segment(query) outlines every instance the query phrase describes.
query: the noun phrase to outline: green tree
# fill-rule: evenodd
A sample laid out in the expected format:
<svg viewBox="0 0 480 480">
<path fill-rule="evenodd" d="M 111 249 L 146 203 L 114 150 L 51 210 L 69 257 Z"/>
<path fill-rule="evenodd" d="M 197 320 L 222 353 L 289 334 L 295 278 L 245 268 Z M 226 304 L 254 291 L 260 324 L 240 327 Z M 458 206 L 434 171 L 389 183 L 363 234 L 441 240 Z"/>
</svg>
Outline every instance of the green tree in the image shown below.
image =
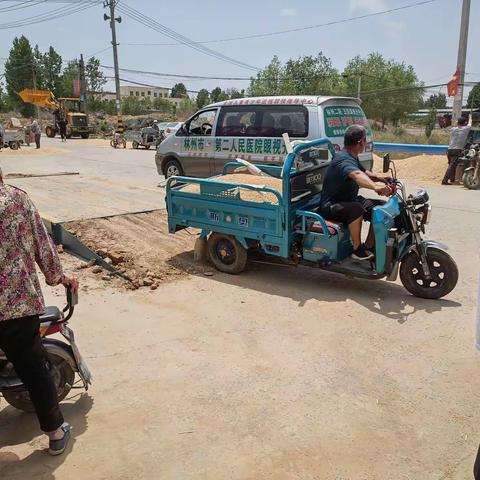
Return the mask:
<svg viewBox="0 0 480 480">
<path fill-rule="evenodd" d="M 281 93 L 288 95 L 329 95 L 335 93 L 338 89 L 340 82 L 340 77 L 338 71 L 333 67 L 330 59 L 325 56 L 320 52 L 316 57 L 310 56 L 303 56 L 296 60 L 291 59 L 287 61 L 283 73 L 283 77 L 281 83 Z"/>
<path fill-rule="evenodd" d="M 429 111 L 428 115 L 425 121 L 425 134 L 427 138 L 431 138 L 430 137 L 437 122 L 437 111 L 435 107 L 436 106 L 432 106 Z"/>
<path fill-rule="evenodd" d="M 472 89 L 469 94 L 467 102 L 467 106 L 470 108 L 480 108 L 480 83 L 477 83 Z"/>
<path fill-rule="evenodd" d="M 256 96 L 269 95 L 328 95 L 338 92 L 341 81 L 339 73 L 333 66 L 331 60 L 320 51 L 317 56 L 304 56 L 297 59 L 289 59 L 283 66 L 276 55 L 267 67 L 258 73 L 256 78 L 251 79 L 249 90 L 250 95 Z"/>
<path fill-rule="evenodd" d="M 6 95 L 3 89 L 3 84 L 0 83 L 0 112 L 4 112 L 8 111 L 8 104 Z"/>
<path fill-rule="evenodd" d="M 181 102 L 179 106 L 174 109 L 174 113 L 175 113 L 177 118 L 181 120 L 184 120 L 193 114 L 197 109 L 196 103 L 192 101 L 189 97 L 185 97 Z"/>
<path fill-rule="evenodd" d="M 33 70 L 35 66 L 34 61 L 34 55 L 29 41 L 24 35 L 19 38 L 15 38 L 7 60 L 5 63 L 5 79 L 8 102 L 11 107 L 20 111 L 23 116 L 32 116 L 34 112 L 34 107 L 29 104 L 25 104 L 17 94 L 25 88 L 33 88 Z"/>
<path fill-rule="evenodd" d="M 211 92 L 210 95 L 210 99 L 212 103 L 214 103 L 224 101 L 229 99 L 229 95 L 219 87 L 215 87 Z"/>
<path fill-rule="evenodd" d="M 158 97 L 153 99 L 152 105 L 154 110 L 166 113 L 171 113 L 172 109 L 172 104 L 168 99 Z"/>
<path fill-rule="evenodd" d="M 395 124 L 407 114 L 417 110 L 422 103 L 423 92 L 422 83 L 418 80 L 413 67 L 384 57 L 379 53 L 371 53 L 365 58 L 357 56 L 349 61 L 342 74 L 343 81 L 341 91 L 344 95 L 357 96 L 358 83 L 361 78 L 361 89 L 360 96 L 362 100 L 362 106 L 368 118 L 381 121 L 383 126 L 387 121 L 391 121 Z"/>
<path fill-rule="evenodd" d="M 283 68 L 281 63 L 277 56 L 274 56 L 272 60 L 268 66 L 257 74 L 256 78 L 251 77 L 250 81 L 249 92 L 250 96 L 279 95 L 281 92 L 281 81 L 283 74 Z"/>
<path fill-rule="evenodd" d="M 59 91 L 55 92 L 57 97 L 73 97 L 73 81 L 79 79 L 80 77 L 79 61 L 75 59 L 68 62 L 66 66 L 63 71 L 60 81 L 60 86 Z"/>
<path fill-rule="evenodd" d="M 182 83 L 178 83 L 173 86 L 173 87 L 171 91 L 171 97 L 174 98 L 181 98 L 187 96 L 187 90 L 184 84 Z"/>
<path fill-rule="evenodd" d="M 61 89 L 62 62 L 62 58 L 55 50 L 51 45 L 45 54 L 41 55 L 40 63 L 41 67 L 43 82 L 42 87 L 51 90 L 56 96 Z"/>
<path fill-rule="evenodd" d="M 196 99 L 196 104 L 198 109 L 200 109 L 204 106 L 208 104 L 210 100 L 209 92 L 205 89 L 201 89 L 198 93 Z"/>
<path fill-rule="evenodd" d="M 245 97 L 245 91 L 244 89 L 240 90 L 240 91 L 235 88 L 231 88 L 226 90 L 226 93 L 230 99 L 234 99 L 243 98 Z"/>
<path fill-rule="evenodd" d="M 425 108 L 429 108 L 434 107 L 438 109 L 446 108 L 447 104 L 447 99 L 445 94 L 441 93 L 437 94 L 434 94 L 429 96 L 429 98 L 425 100 L 423 104 Z"/>
</svg>

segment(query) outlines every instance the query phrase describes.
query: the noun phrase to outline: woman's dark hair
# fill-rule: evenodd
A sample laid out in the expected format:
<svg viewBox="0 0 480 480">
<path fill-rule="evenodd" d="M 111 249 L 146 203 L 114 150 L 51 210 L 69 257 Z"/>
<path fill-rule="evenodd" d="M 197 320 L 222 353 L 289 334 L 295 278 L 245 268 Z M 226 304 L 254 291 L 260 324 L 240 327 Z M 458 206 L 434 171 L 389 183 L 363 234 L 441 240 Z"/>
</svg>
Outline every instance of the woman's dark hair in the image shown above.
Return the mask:
<svg viewBox="0 0 480 480">
<path fill-rule="evenodd" d="M 362 140 L 366 137 L 366 130 L 363 126 L 359 125 L 352 125 L 345 130 L 344 139 L 344 146 L 354 146 L 358 144 Z"/>
<path fill-rule="evenodd" d="M 458 124 L 463 126 L 467 124 L 468 120 L 466 117 L 462 116 L 458 118 Z"/>
</svg>

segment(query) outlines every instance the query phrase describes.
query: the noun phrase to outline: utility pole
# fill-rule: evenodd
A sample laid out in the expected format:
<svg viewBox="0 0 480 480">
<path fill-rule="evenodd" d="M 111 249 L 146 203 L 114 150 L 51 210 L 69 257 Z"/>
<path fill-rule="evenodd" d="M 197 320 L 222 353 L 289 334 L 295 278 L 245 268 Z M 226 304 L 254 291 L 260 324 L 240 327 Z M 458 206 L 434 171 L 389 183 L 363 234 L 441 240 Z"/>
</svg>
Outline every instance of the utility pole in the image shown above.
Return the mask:
<svg viewBox="0 0 480 480">
<path fill-rule="evenodd" d="M 358 78 L 357 96 L 358 99 L 360 99 L 361 91 L 362 75 L 361 71 Z"/>
<path fill-rule="evenodd" d="M 117 133 L 123 133 L 124 129 L 121 108 L 120 81 L 119 74 L 118 51 L 117 52 L 116 27 L 115 22 L 121 23 L 121 17 L 115 17 L 115 7 L 119 0 L 104 0 L 104 8 L 110 7 L 110 16 L 104 13 L 104 21 L 110 20 L 110 26 L 112 34 L 112 40 L 114 63 L 115 76 L 116 98 L 117 124 Z"/>
<path fill-rule="evenodd" d="M 36 62 L 32 63 L 32 77 L 33 89 L 35 90 L 37 89 L 36 68 Z M 35 107 L 36 115 L 37 120 L 38 118 L 40 130 L 41 128 L 41 123 L 39 106 L 37 104 Z"/>
<path fill-rule="evenodd" d="M 86 82 L 85 69 L 85 65 L 83 57 L 83 53 L 80 56 L 79 68 L 80 74 L 80 99 L 81 105 L 83 102 L 83 110 L 87 117 L 87 125 L 88 123 L 88 114 L 87 93 Z"/>
<path fill-rule="evenodd" d="M 458 92 L 454 99 L 452 115 L 452 123 L 456 122 L 461 115 L 462 111 L 463 96 L 465 73 L 466 59 L 468 36 L 470 9 L 471 0 L 463 0 L 460 32 L 457 62 L 457 70 L 459 74 L 459 81 Z"/>
</svg>

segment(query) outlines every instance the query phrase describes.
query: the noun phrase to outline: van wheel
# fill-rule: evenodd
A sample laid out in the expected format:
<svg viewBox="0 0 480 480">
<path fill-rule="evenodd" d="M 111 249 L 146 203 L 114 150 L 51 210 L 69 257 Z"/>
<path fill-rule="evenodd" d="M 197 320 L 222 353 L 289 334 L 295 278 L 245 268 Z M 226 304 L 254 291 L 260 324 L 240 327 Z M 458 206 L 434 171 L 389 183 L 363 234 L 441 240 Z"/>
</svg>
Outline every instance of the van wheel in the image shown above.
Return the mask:
<svg viewBox="0 0 480 480">
<path fill-rule="evenodd" d="M 224 234 L 212 233 L 208 239 L 207 245 L 209 256 L 216 269 L 222 272 L 232 274 L 236 274 L 240 273 L 245 269 L 247 261 L 247 251 L 235 238 Z"/>
<path fill-rule="evenodd" d="M 132 144 L 132 148 L 134 149 L 138 149 L 139 147 L 139 143 L 137 141 L 133 141 Z"/>
<path fill-rule="evenodd" d="M 174 176 L 182 176 L 183 174 L 183 170 L 181 166 L 178 161 L 174 159 L 170 159 L 165 163 L 164 168 L 164 172 L 165 178 L 168 178 Z"/>
</svg>

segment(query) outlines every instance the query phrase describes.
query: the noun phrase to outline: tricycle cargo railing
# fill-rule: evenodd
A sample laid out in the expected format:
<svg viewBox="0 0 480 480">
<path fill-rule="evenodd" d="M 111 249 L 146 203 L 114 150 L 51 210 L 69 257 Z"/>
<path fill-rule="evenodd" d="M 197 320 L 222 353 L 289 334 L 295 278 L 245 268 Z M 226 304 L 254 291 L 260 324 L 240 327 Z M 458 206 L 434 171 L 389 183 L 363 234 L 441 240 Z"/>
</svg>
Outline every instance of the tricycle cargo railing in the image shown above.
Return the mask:
<svg viewBox="0 0 480 480">
<path fill-rule="evenodd" d="M 167 190 L 170 188 L 176 189 L 178 193 L 189 195 L 196 195 L 201 194 L 206 195 L 210 195 L 218 197 L 237 197 L 236 193 L 242 189 L 273 194 L 278 200 L 278 205 L 283 206 L 283 199 L 281 194 L 277 191 L 269 187 L 252 185 L 239 183 L 234 183 L 221 181 L 217 181 L 210 179 L 202 179 L 190 177 L 173 176 L 168 179 L 166 186 Z M 181 191 L 185 184 L 198 184 L 200 188 L 199 192 Z M 224 192 L 236 190 L 236 192 L 231 195 L 218 195 Z M 258 204 L 260 202 L 251 202 L 247 200 L 243 200 L 241 201 L 254 204 Z M 179 185 L 170 185 L 173 183 L 179 183 Z M 202 191 L 202 186 L 206 187 L 206 189 Z M 218 191 L 215 187 L 221 187 Z"/>
</svg>

